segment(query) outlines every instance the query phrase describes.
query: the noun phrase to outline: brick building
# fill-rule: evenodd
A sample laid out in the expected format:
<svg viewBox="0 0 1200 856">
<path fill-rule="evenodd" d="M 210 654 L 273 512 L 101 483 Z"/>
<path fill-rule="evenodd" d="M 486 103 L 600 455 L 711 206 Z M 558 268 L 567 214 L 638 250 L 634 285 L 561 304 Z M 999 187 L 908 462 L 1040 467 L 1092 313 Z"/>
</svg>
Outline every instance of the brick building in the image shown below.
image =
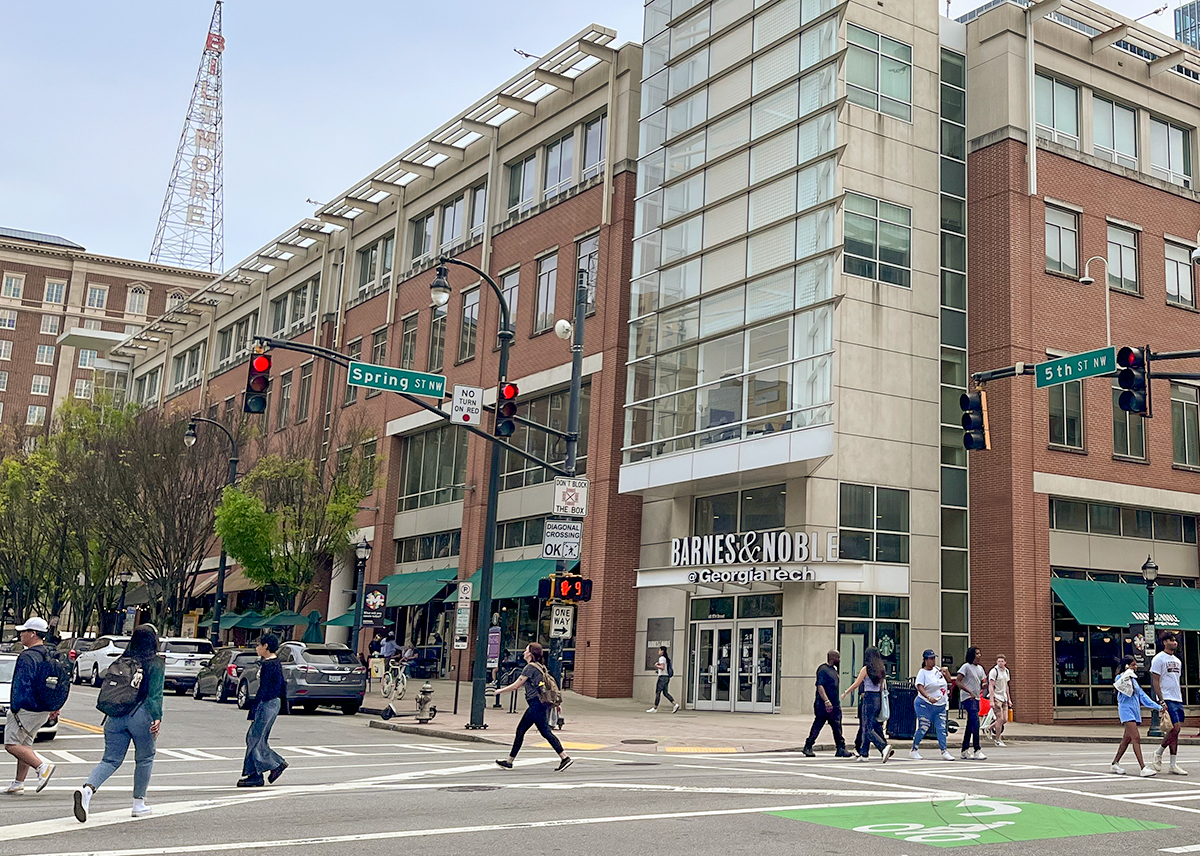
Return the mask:
<svg viewBox="0 0 1200 856">
<path fill-rule="evenodd" d="M 575 640 L 568 647 L 576 690 L 593 696 L 626 696 L 630 693 L 635 597 L 633 586 L 640 500 L 617 494 L 624 388 L 641 51 L 639 45 L 613 46 L 614 32 L 593 25 L 355 184 L 310 219 L 297 224 L 126 342 L 120 352 L 134 355 L 133 396 L 144 403 L 239 420 L 252 336 L 258 334 L 323 346 L 368 362 L 446 375 L 448 392 L 456 384 L 484 387 L 486 404 L 496 401 L 498 306 L 492 291 L 466 268 L 450 267 L 453 294 L 446 307 L 431 306 L 430 287 L 440 255 L 458 257 L 489 271 L 509 299 L 515 333 L 508 377 L 520 387 L 522 416 L 564 430 L 571 349 L 552 333 L 555 320 L 572 316 L 576 273 L 586 276 L 594 306 L 586 321 L 580 472 L 591 480 L 591 506 L 583 539 L 584 572 L 594 580 L 594 600 L 580 608 Z M 390 578 L 389 606 L 400 637 L 411 639 L 444 668 L 456 666 L 440 641 L 451 637 L 444 603 L 454 578 L 469 579 L 481 563 L 489 445 L 397 396 L 347 385 L 345 371 L 295 352 L 276 350 L 269 411 L 258 418 L 272 442 L 282 447 L 301 434 L 316 439 L 329 462 L 351 451 L 342 442 L 353 426 L 360 452 L 381 461 L 379 481 L 363 500 L 358 533 L 373 544 L 366 579 Z M 508 454 L 502 469 L 495 597 L 509 650 L 548 636 L 548 612 L 536 596 L 537 580 L 548 568 L 539 557 L 542 528 L 551 508 L 552 488 L 544 471 Z M 353 563 L 335 562 L 317 608 L 340 625 L 353 605 Z M 561 462 L 564 447 L 522 427 L 511 440 L 540 455 Z M 260 596 L 235 568 L 227 584 L 234 610 L 257 604 Z M 343 627 L 328 627 L 329 640 L 346 639 Z"/>
</svg>

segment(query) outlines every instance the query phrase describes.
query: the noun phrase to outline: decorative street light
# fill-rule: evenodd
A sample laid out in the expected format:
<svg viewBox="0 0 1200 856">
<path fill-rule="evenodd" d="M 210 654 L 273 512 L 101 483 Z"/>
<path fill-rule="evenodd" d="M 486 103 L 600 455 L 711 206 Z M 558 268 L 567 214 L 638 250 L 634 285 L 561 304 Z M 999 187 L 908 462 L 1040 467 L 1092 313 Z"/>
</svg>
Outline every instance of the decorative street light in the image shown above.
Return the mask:
<svg viewBox="0 0 1200 856">
<path fill-rule="evenodd" d="M 215 426 L 225 433 L 229 441 L 231 449 L 229 460 L 228 485 L 234 485 L 237 477 L 238 455 L 237 444 L 232 434 L 225 425 L 218 421 L 200 416 L 193 416 L 189 422 L 184 438 L 185 445 L 190 448 L 196 444 L 196 425 L 201 422 Z M 212 622 L 210 628 L 210 639 L 215 649 L 219 645 L 220 625 L 224 595 L 224 581 L 227 559 L 223 538 L 217 574 Z"/>
<path fill-rule="evenodd" d="M 366 564 L 372 550 L 372 544 L 363 536 L 361 540 L 355 547 L 357 585 L 356 583 L 356 601 L 353 626 L 350 641 L 351 648 L 357 655 L 362 623 L 363 602 L 365 594 L 365 576 Z"/>
<path fill-rule="evenodd" d="M 1148 619 L 1145 631 L 1145 644 L 1150 645 L 1150 657 L 1157 651 L 1157 634 L 1155 626 L 1156 620 L 1154 602 L 1154 594 L 1159 568 L 1150 556 L 1140 569 L 1146 585 L 1148 598 Z M 1151 724 L 1148 733 L 1148 737 L 1162 737 L 1159 714 L 1158 710 L 1152 710 L 1151 715 Z"/>
<path fill-rule="evenodd" d="M 1111 346 L 1112 342 L 1111 335 L 1110 294 L 1110 288 L 1107 281 L 1108 269 L 1108 259 L 1103 256 L 1095 256 L 1088 259 L 1085 263 L 1084 274 L 1077 280 L 1084 285 L 1091 285 L 1095 282 L 1094 278 L 1090 276 L 1090 264 L 1095 261 L 1104 263 L 1105 269 L 1105 283 L 1104 287 L 1106 322 L 1106 344 Z"/>
</svg>

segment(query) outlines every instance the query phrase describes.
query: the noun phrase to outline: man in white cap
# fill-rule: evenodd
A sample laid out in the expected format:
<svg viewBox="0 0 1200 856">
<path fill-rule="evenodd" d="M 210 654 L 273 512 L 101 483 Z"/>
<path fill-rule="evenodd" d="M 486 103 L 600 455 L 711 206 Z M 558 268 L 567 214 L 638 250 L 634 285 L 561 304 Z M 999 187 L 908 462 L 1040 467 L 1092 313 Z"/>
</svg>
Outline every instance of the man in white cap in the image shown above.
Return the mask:
<svg viewBox="0 0 1200 856">
<path fill-rule="evenodd" d="M 24 793 L 24 780 L 32 767 L 37 773 L 36 793 L 45 787 L 54 771 L 56 765 L 41 758 L 32 748 L 37 732 L 48 721 L 51 711 L 35 711 L 34 681 L 38 677 L 40 664 L 50 655 L 43 641 L 50 628 L 44 619 L 34 616 L 16 629 L 24 649 L 18 657 L 15 667 L 9 710 L 4 730 L 4 749 L 17 760 L 16 778 L 3 792 L 8 795 L 20 795 Z"/>
</svg>

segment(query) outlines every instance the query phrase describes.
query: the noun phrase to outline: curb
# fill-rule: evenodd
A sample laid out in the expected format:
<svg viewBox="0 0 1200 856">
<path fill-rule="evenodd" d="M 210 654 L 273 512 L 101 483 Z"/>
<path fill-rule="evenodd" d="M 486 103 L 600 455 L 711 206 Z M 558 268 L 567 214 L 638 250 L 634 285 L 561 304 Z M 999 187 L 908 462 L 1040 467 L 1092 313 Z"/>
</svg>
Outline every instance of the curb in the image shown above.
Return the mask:
<svg viewBox="0 0 1200 856">
<path fill-rule="evenodd" d="M 372 718 L 367 727 L 403 733 L 414 734 L 464 742 L 479 743 L 501 746 L 508 746 L 508 741 L 496 741 L 470 733 L 432 729 L 419 725 L 412 725 L 388 722 Z"/>
</svg>

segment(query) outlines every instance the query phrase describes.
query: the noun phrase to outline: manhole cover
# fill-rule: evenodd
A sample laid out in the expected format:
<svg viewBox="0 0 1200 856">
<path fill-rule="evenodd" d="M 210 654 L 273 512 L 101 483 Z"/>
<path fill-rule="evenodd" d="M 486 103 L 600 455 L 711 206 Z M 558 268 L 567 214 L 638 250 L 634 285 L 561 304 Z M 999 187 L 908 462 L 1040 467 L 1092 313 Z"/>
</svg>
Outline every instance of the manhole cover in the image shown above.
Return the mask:
<svg viewBox="0 0 1200 856">
<path fill-rule="evenodd" d="M 500 790 L 499 786 L 473 785 L 466 785 L 464 786 L 453 786 L 440 789 L 441 790 L 451 792 L 474 792 Z"/>
<path fill-rule="evenodd" d="M 620 742 L 624 744 L 643 745 L 652 745 L 657 744 L 658 741 L 650 739 L 625 739 Z"/>
</svg>

